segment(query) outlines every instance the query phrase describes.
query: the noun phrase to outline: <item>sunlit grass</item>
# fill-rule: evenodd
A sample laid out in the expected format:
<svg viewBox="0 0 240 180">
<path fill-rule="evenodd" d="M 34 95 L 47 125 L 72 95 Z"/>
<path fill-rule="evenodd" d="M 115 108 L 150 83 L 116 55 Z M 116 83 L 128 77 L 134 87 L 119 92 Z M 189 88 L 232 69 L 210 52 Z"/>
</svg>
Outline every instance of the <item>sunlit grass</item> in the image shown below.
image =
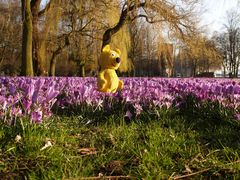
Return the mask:
<svg viewBox="0 0 240 180">
<path fill-rule="evenodd" d="M 240 170 L 240 150 L 239 146 L 240 142 L 240 134 L 239 136 L 240 125 L 238 122 L 221 119 L 213 125 L 212 119 L 202 118 L 196 115 L 192 116 L 171 110 L 145 112 L 130 121 L 125 121 L 123 113 L 114 114 L 97 111 L 93 113 L 87 111 L 72 115 L 57 115 L 40 125 L 30 125 L 23 120 L 22 126 L 20 122 L 14 127 L 9 127 L 5 125 L 0 125 L 0 179 L 14 178 L 43 179 L 62 179 L 85 177 L 98 177 L 99 175 L 110 176 L 124 176 L 134 178 L 156 179 L 179 178 L 186 176 L 197 178 L 221 178 L 225 179 L 234 178 L 239 178 Z M 52 144 L 49 147 L 43 148 L 48 141 Z M 19 134 L 22 138 L 17 142 L 15 138 Z"/>
</svg>

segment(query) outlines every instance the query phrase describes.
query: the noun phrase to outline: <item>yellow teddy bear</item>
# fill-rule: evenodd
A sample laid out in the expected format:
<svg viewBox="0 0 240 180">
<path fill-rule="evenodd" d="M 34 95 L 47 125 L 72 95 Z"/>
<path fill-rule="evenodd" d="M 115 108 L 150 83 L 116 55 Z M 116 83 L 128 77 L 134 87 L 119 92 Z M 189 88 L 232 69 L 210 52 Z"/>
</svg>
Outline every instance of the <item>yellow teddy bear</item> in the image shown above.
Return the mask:
<svg viewBox="0 0 240 180">
<path fill-rule="evenodd" d="M 120 56 L 121 53 L 119 49 L 114 50 L 116 51 L 110 49 L 110 45 L 105 45 L 102 50 L 102 52 L 99 60 L 100 70 L 99 75 L 98 73 L 98 78 L 97 82 L 98 90 L 102 92 L 109 92 L 114 93 L 118 90 L 122 90 L 123 88 L 123 81 L 119 80 L 115 70 L 116 70 L 119 68 L 120 64 L 121 61 Z"/>
</svg>

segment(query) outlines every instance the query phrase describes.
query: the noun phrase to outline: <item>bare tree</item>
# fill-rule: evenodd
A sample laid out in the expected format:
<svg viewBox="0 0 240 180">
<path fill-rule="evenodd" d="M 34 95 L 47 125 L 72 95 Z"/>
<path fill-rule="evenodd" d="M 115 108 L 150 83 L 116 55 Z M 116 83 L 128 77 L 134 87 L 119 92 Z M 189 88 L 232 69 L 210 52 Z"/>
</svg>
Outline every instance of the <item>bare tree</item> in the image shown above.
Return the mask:
<svg viewBox="0 0 240 180">
<path fill-rule="evenodd" d="M 21 43 L 22 35 L 21 27 L 22 23 L 21 14 L 21 3 L 16 0 L 10 0 L 12 1 L 4 2 L 5 1 L 0 1 L 0 68 L 1 74 L 8 75 L 15 75 L 19 74 L 20 65 L 21 61 L 18 60 L 21 58 L 21 51 L 22 53 L 21 47 L 22 47 Z"/>
<path fill-rule="evenodd" d="M 212 39 L 214 42 L 218 52 L 219 52 L 219 59 L 221 60 L 221 64 L 223 68 L 223 76 L 226 77 L 226 72 L 228 69 L 228 57 L 227 53 L 228 55 L 227 45 L 228 47 L 227 42 L 227 37 L 226 33 L 219 33 L 215 32 L 212 38 Z"/>
<path fill-rule="evenodd" d="M 227 53 L 228 58 L 229 66 L 230 77 L 237 77 L 238 75 L 239 64 L 240 60 L 239 61 L 240 55 L 239 57 L 240 51 L 240 14 L 236 11 L 234 10 L 227 13 L 227 23 L 225 26 L 227 29 L 228 42 Z"/>
<path fill-rule="evenodd" d="M 237 77 L 238 75 L 240 60 L 240 14 L 234 9 L 228 12 L 227 11 L 227 15 L 226 20 L 228 21 L 224 25 L 226 29 L 225 31 L 221 33 L 217 33 L 212 37 L 220 53 L 221 53 L 222 65 L 224 69 L 224 76 L 227 70 L 229 77 Z"/>
<path fill-rule="evenodd" d="M 143 32 L 145 28 L 141 28 L 142 25 L 138 22 L 137 21 L 133 21 L 129 23 L 129 27 L 130 39 L 131 37 L 130 41 L 131 45 L 129 51 L 129 57 L 131 60 L 133 64 L 133 71 L 132 75 L 135 76 L 136 74 L 136 66 L 139 61 L 143 55 L 143 42 L 145 37 L 145 33 Z"/>
</svg>

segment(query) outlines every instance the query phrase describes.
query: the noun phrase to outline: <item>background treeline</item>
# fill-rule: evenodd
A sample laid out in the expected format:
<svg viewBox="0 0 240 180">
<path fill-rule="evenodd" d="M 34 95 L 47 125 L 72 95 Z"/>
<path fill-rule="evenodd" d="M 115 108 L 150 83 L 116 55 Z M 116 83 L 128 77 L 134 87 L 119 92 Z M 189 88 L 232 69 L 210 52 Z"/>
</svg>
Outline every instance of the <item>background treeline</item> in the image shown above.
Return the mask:
<svg viewBox="0 0 240 180">
<path fill-rule="evenodd" d="M 0 0 L 0 75 L 55 76 L 95 76 L 98 71 L 98 59 L 103 45 L 110 43 L 113 48 L 118 47 L 122 52 L 122 63 L 118 72 L 124 76 L 196 76 L 198 73 L 209 72 L 223 67 L 226 74 L 228 73 L 232 76 L 237 76 L 238 72 L 240 51 L 239 18 L 238 12 L 234 11 L 228 13 L 228 20 L 225 26 L 226 31 L 222 33 L 215 33 L 212 38 L 207 38 L 199 27 L 199 18 L 200 0 L 181 0 L 177 1 L 167 0 L 128 0 L 124 1 L 116 0 L 20 0 Z"/>
</svg>

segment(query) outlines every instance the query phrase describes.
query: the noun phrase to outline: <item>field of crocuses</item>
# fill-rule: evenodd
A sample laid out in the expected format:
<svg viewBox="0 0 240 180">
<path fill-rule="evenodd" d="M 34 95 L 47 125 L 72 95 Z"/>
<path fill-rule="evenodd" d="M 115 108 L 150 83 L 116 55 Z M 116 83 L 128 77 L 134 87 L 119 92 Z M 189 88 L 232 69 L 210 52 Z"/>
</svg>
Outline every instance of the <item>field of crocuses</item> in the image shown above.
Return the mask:
<svg viewBox="0 0 240 180">
<path fill-rule="evenodd" d="M 52 107 L 62 109 L 66 108 L 71 112 L 71 107 L 86 106 L 102 109 L 106 108 L 106 107 L 111 109 L 111 105 L 115 103 L 120 104 L 122 106 L 130 105 L 135 109 L 135 113 L 140 114 L 144 109 L 159 108 L 179 108 L 185 102 L 186 98 L 190 96 L 195 98 L 197 104 L 213 102 L 224 108 L 227 108 L 231 110 L 235 113 L 235 116 L 238 120 L 240 107 L 240 83 L 238 80 L 222 79 L 200 79 L 190 78 L 182 79 L 174 78 L 170 79 L 164 78 L 122 78 L 124 82 L 124 87 L 123 91 L 113 94 L 109 94 L 98 92 L 96 88 L 96 79 L 91 77 L 85 78 L 69 77 L 39 78 L 13 77 L 15 78 L 5 77 L 0 77 L 0 119 L 8 124 L 14 124 L 18 118 L 27 118 L 34 123 L 40 123 L 52 115 Z M 127 114 L 131 113 L 126 109 Z"/>
</svg>

